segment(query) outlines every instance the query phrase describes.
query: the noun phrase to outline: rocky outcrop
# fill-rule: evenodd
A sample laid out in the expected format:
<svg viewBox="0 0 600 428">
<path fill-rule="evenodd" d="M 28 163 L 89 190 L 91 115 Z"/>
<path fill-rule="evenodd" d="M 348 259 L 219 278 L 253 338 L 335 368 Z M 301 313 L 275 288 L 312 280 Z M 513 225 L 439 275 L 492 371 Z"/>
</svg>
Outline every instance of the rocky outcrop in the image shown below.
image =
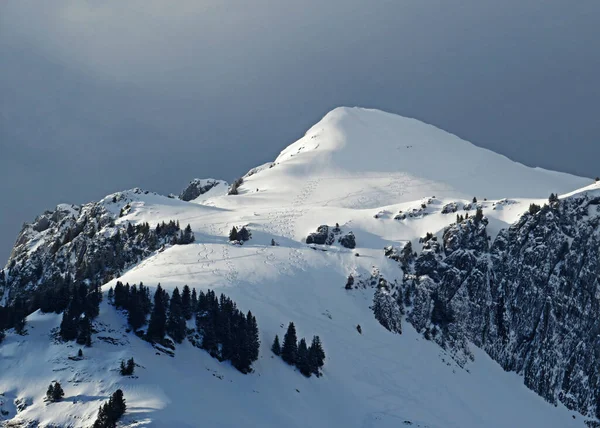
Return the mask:
<svg viewBox="0 0 600 428">
<path fill-rule="evenodd" d="M 333 231 L 328 225 L 322 225 L 317 228 L 317 231 L 308 235 L 306 239 L 306 243 L 308 244 L 327 245 L 332 245 L 335 241 L 335 235 Z"/>
<path fill-rule="evenodd" d="M 179 196 L 179 199 L 186 201 L 191 201 L 195 199 L 204 194 L 215 187 L 221 185 L 226 185 L 222 181 L 210 179 L 193 179 L 188 185 L 182 192 Z"/>
<path fill-rule="evenodd" d="M 350 249 L 354 249 L 356 246 L 356 240 L 354 235 L 351 231 L 338 239 L 338 242 L 344 247 Z"/>
<path fill-rule="evenodd" d="M 195 241 L 190 227 L 181 230 L 178 223 L 172 222 L 157 225 L 141 224 L 134 224 L 118 219 L 131 209 L 132 203 L 149 192 L 134 189 L 129 191 L 117 193 L 97 202 L 81 205 L 60 205 L 53 211 L 47 211 L 30 224 L 25 224 L 17 239 L 16 243 L 5 269 L 1 271 L 0 297 L 9 302 L 20 296 L 29 299 L 33 292 L 56 283 L 58 278 L 68 276 L 76 281 L 86 280 L 95 283 L 104 283 L 118 275 L 125 269 L 147 257 L 164 245 L 173 244 L 187 244 Z"/>
<path fill-rule="evenodd" d="M 472 342 L 483 349 L 506 370 L 522 374 L 526 385 L 551 403 L 561 402 L 569 408 L 591 417 L 600 417 L 600 229 L 600 194 L 590 192 L 576 195 L 543 207 L 537 212 L 524 214 L 519 222 L 500 232 L 492 244 L 488 236 L 486 218 L 473 217 L 447 227 L 440 243 L 429 238 L 414 263 L 406 266 L 403 288 L 408 312 L 407 319 L 428 338 L 435 341 L 454 355 L 457 362 L 464 364 L 471 358 L 468 343 Z"/>
</svg>

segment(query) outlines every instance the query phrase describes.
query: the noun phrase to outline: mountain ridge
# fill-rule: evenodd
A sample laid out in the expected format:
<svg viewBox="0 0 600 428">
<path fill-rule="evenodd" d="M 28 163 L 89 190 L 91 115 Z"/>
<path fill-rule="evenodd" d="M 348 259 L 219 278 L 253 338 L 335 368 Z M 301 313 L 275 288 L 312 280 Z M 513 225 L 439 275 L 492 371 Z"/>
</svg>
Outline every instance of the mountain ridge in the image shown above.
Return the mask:
<svg viewBox="0 0 600 428">
<path fill-rule="evenodd" d="M 5 375 L 0 376 L 0 393 L 5 392 L 3 408 L 12 422 L 90 426 L 100 402 L 116 388 L 122 388 L 131 408 L 122 421 L 128 426 L 196 426 L 201 418 L 210 425 L 232 426 L 250 422 L 255 425 L 391 427 L 403 423 L 421 427 L 583 426 L 585 418 L 567 409 L 576 410 L 595 421 L 593 382 L 573 377 L 570 390 L 553 381 L 539 384 L 540 370 L 511 363 L 510 356 L 523 355 L 523 346 L 503 356 L 493 338 L 499 335 L 498 297 L 480 278 L 526 278 L 520 270 L 505 272 L 486 264 L 493 257 L 501 265 L 528 266 L 514 249 L 514 261 L 500 250 L 521 243 L 540 259 L 556 257 L 573 258 L 574 254 L 560 252 L 563 233 L 595 224 L 596 212 L 592 211 L 599 187 L 589 179 L 527 168 L 496 154 L 469 155 L 476 147 L 429 125 L 374 110 L 340 108 L 333 111 L 271 162 L 253 169 L 226 192 L 224 182 L 188 202 L 137 189 L 114 193 L 95 203 L 59 207 L 26 226 L 5 269 L 4 302 L 46 286 L 57 260 L 82 280 L 98 281 L 105 294 L 85 361 L 74 363 L 68 357 L 74 350 L 71 342 L 50 341 L 61 315 L 34 312 L 28 319 L 30 337 L 10 332 L 0 350 Z M 125 313 L 106 303 L 106 294 L 118 282 L 148 285 L 153 291 L 158 283 L 170 293 L 186 284 L 199 290 L 213 289 L 232 297 L 243 310 L 255 313 L 260 327 L 261 353 L 252 373 L 244 376 L 227 363 L 220 363 L 187 340 L 175 347 L 173 359 L 139 338 L 129 329 Z M 301 336 L 321 335 L 327 356 L 322 377 L 306 379 L 272 355 L 269 344 L 289 321 L 295 322 Z M 503 285 L 507 291 L 505 327 L 519 338 L 539 316 L 537 305 L 518 305 L 523 296 Z M 196 241 L 182 245 L 169 237 L 152 246 L 135 231 L 173 221 L 191 227 Z M 547 215 L 557 218 L 550 233 L 557 248 L 538 248 L 535 238 L 529 243 L 523 224 L 540 235 Z M 59 378 L 71 400 L 45 405 L 40 384 Z M 137 378 L 121 378 L 113 368 L 132 354 L 141 366 Z M 119 233 L 124 263 L 98 257 Z M 520 179 L 527 184 L 527 177 L 536 177 L 525 198 L 508 194 Z M 305 244 L 307 236 L 327 224 L 327 244 Z M 232 228 L 246 227 L 251 233 L 249 241 L 232 243 L 228 237 Z M 594 365 L 577 358 L 573 366 L 592 374 Z M 569 359 L 556 364 L 556 379 L 564 378 Z M 353 234 L 357 248 L 348 248 L 339 238 Z M 191 181 L 193 193 L 204 191 L 206 180 Z M 536 277 L 531 289 L 546 289 L 546 279 Z M 497 170 L 516 175 L 506 182 L 498 182 Z M 521 385 L 523 381 L 555 406 L 548 404 Z M 447 141 L 467 149 L 440 150 Z M 550 192 L 566 193 L 562 199 L 546 201 Z M 35 353 L 44 354 L 51 363 L 39 365 Z M 571 243 L 574 252 L 585 254 L 588 247 Z M 572 243 L 592 239 L 571 233 Z M 494 165 L 472 165 L 482 159 L 493 159 Z M 564 290 L 551 295 L 557 302 L 568 293 Z M 538 353 L 543 336 L 528 349 Z M 502 368 L 524 374 L 525 378 L 503 372 Z M 546 367 L 548 362 L 542 359 L 531 367 Z M 282 399 L 283 407 L 274 409 L 271 404 Z M 558 269 L 554 276 L 561 282 L 565 277 Z M 15 401 L 28 404 L 19 411 Z M 487 335 L 477 329 L 488 324 Z M 560 319 L 553 331 L 562 331 Z M 593 286 L 582 281 L 582 290 Z M 477 312 L 477 303 L 488 309 Z"/>
</svg>

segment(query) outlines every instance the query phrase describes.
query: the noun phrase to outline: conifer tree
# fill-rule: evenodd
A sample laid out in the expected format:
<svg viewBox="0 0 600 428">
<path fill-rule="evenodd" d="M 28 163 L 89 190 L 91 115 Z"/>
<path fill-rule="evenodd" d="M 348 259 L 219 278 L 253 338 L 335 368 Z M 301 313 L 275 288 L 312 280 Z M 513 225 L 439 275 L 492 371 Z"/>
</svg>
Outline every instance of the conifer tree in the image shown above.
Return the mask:
<svg viewBox="0 0 600 428">
<path fill-rule="evenodd" d="M 97 418 L 92 428 L 115 428 L 118 421 L 126 411 L 126 405 L 122 390 L 118 389 L 111 397 L 108 402 L 100 406 Z"/>
<path fill-rule="evenodd" d="M 477 208 L 476 213 L 474 219 L 475 223 L 478 223 L 482 221 L 484 217 L 483 212 L 481 208 Z"/>
<path fill-rule="evenodd" d="M 282 359 L 287 363 L 291 365 L 294 365 L 296 361 L 297 349 L 297 339 L 296 330 L 293 322 L 290 322 L 287 331 L 285 335 L 281 352 Z"/>
<path fill-rule="evenodd" d="M 188 285 L 184 285 L 181 297 L 181 304 L 183 316 L 187 320 L 191 319 L 192 315 L 192 306 L 193 308 L 190 289 Z"/>
<path fill-rule="evenodd" d="M 309 366 L 311 372 L 319 377 L 319 371 L 324 365 L 325 357 L 325 353 L 322 346 L 319 336 L 313 336 L 311 345 L 308 350 L 308 354 Z"/>
<path fill-rule="evenodd" d="M 311 372 L 309 362 L 309 357 L 308 348 L 306 342 L 304 338 L 299 341 L 296 359 L 296 366 L 305 377 L 310 377 Z"/>
<path fill-rule="evenodd" d="M 53 401 L 54 393 L 54 384 L 52 383 L 51 382 L 47 390 L 46 397 L 47 401 Z"/>
<path fill-rule="evenodd" d="M 250 362 L 250 364 L 258 359 L 260 346 L 259 332 L 257 323 L 256 319 L 249 310 L 246 317 L 247 322 L 247 326 L 246 333 L 248 337 L 248 359 Z"/>
<path fill-rule="evenodd" d="M 273 343 L 271 349 L 272 351 L 275 355 L 280 356 L 281 354 L 281 348 L 279 339 L 278 335 L 276 335 Z"/>
<path fill-rule="evenodd" d="M 78 335 L 78 327 L 77 320 L 75 316 L 71 307 L 70 307 L 63 313 L 62 320 L 60 326 L 59 333 L 61 337 L 64 341 L 68 341 L 75 340 Z"/>
<path fill-rule="evenodd" d="M 176 343 L 181 343 L 185 337 L 186 327 L 185 319 L 182 312 L 182 302 L 180 293 L 177 287 L 176 287 L 171 298 L 168 319 L 166 329 L 167 332 Z"/>
<path fill-rule="evenodd" d="M 159 342 L 163 340 L 166 329 L 166 318 L 167 320 L 166 308 L 165 293 L 159 283 L 154 295 L 154 304 L 148 327 L 146 335 L 147 340 Z"/>
<path fill-rule="evenodd" d="M 125 300 L 126 300 L 125 294 L 125 290 L 123 284 L 119 281 L 118 281 L 115 286 L 114 291 L 114 304 L 116 308 L 120 308 L 124 307 Z"/>
<path fill-rule="evenodd" d="M 26 312 L 25 302 L 20 296 L 15 301 L 13 308 L 14 328 L 17 334 L 22 335 L 25 333 L 26 322 L 27 310 Z"/>
<path fill-rule="evenodd" d="M 64 396 L 64 391 L 61 386 L 59 382 L 56 382 L 52 390 L 52 401 L 55 402 L 60 401 Z"/>
<path fill-rule="evenodd" d="M 192 314 L 196 311 L 197 311 L 198 300 L 196 290 L 197 289 L 193 288 L 191 294 L 191 299 L 190 306 L 191 306 L 190 310 Z"/>
<path fill-rule="evenodd" d="M 79 318 L 78 327 L 78 334 L 76 342 L 81 345 L 84 345 L 90 348 L 91 344 L 92 326 L 90 318 L 86 316 Z"/>
<path fill-rule="evenodd" d="M 230 232 L 229 237 L 229 241 L 238 241 L 238 232 L 236 227 L 234 226 L 233 226 Z"/>
</svg>

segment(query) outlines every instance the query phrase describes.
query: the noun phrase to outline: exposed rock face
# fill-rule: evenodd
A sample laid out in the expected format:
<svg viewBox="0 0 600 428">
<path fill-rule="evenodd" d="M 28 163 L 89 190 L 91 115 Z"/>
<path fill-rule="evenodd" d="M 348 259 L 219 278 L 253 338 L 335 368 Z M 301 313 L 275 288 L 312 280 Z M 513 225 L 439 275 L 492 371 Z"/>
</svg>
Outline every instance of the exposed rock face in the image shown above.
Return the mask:
<svg viewBox="0 0 600 428">
<path fill-rule="evenodd" d="M 117 224 L 116 220 L 131 208 L 131 202 L 140 195 L 147 194 L 139 189 L 113 194 L 99 202 L 82 205 L 59 205 L 55 211 L 47 211 L 30 224 L 25 224 L 19 235 L 6 267 L 2 272 L 0 284 L 0 299 L 12 300 L 19 295 L 26 296 L 39 288 L 52 287 L 58 277 L 68 275 L 74 280 L 88 280 L 93 282 L 104 283 L 133 264 L 148 256 L 165 244 L 178 243 L 188 243 L 193 241 L 193 234 L 190 229 L 183 232 L 175 222 L 151 227 L 147 223 L 134 226 L 127 222 Z"/>
<path fill-rule="evenodd" d="M 207 192 L 218 185 L 222 184 L 222 182 L 217 180 L 209 179 L 193 179 L 189 184 L 184 191 L 180 194 L 179 199 L 186 201 L 191 201 L 197 198 L 201 195 Z"/>
<path fill-rule="evenodd" d="M 445 229 L 441 245 L 429 239 L 415 262 L 405 269 L 404 292 L 410 295 L 408 319 L 418 330 L 450 351 L 460 364 L 472 357 L 467 345 L 469 341 L 482 348 L 506 370 L 523 374 L 527 386 L 552 403 L 562 402 L 568 407 L 588 416 L 600 416 L 600 195 L 591 192 L 574 196 L 543 208 L 535 214 L 526 214 L 514 225 L 500 233 L 491 245 L 486 231 L 486 220 L 468 219 Z"/>
<path fill-rule="evenodd" d="M 459 208 L 457 203 L 456 202 L 452 202 L 443 206 L 441 212 L 443 214 L 448 214 L 457 212 Z"/>
<path fill-rule="evenodd" d="M 328 225 L 322 225 L 317 228 L 317 232 L 309 234 L 306 240 L 306 244 L 330 245 L 335 242 L 335 235 Z"/>
<path fill-rule="evenodd" d="M 338 242 L 344 247 L 350 249 L 354 249 L 356 246 L 356 242 L 354 234 L 350 232 L 345 235 L 339 238 Z"/>
</svg>

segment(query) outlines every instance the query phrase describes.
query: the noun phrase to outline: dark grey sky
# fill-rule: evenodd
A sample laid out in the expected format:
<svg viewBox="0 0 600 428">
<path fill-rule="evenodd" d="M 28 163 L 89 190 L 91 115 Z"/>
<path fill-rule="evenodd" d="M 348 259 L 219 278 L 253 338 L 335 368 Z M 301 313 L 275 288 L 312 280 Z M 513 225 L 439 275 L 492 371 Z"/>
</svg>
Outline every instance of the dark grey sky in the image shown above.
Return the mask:
<svg viewBox="0 0 600 428">
<path fill-rule="evenodd" d="M 411 0 L 306 0 L 302 1 L 160 0 L 59 0 L 48 2 L 2 0 L 0 4 L 0 259 L 5 260 L 22 223 L 60 202 L 86 202 L 120 189 L 138 186 L 164 193 L 177 192 L 193 177 L 234 178 L 254 166 L 270 160 L 333 107 L 342 105 L 374 107 L 427 121 L 471 141 L 528 164 L 589 176 L 600 175 L 600 54 L 600 3 L 596 0 Z"/>
</svg>

